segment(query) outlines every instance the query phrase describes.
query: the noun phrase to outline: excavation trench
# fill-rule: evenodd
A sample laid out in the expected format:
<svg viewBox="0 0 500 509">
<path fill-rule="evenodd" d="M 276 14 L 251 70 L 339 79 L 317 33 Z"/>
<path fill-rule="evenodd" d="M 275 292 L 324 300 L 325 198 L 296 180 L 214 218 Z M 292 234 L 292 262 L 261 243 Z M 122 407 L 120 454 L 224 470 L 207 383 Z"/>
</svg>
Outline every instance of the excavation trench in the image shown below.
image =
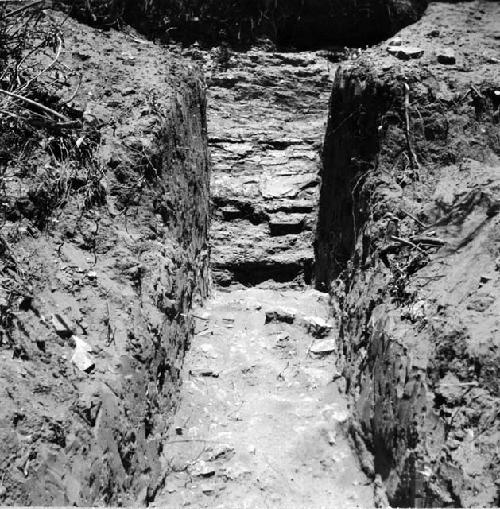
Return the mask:
<svg viewBox="0 0 500 509">
<path fill-rule="evenodd" d="M 313 227 L 317 213 L 320 155 L 334 68 L 317 53 L 271 53 L 255 51 L 233 55 L 228 69 L 221 69 L 205 54 L 195 56 L 204 58 L 208 76 L 208 116 L 212 163 L 212 271 L 215 287 L 205 306 L 195 311 L 196 331 L 185 361 L 179 408 L 164 448 L 163 466 L 166 474 L 164 488 L 155 498 L 154 505 L 209 507 L 324 507 L 334 501 L 341 506 L 373 506 L 373 488 L 348 440 L 349 406 L 335 368 L 335 319 L 331 315 L 328 295 L 310 288 L 313 260 Z"/>
<path fill-rule="evenodd" d="M 0 502 L 29 505 L 143 504 L 204 507 L 293 507 L 368 506 L 389 501 L 396 506 L 498 506 L 498 390 L 499 186 L 498 2 L 473 2 L 466 4 L 433 3 L 420 23 L 399 33 L 404 43 L 421 46 L 416 59 L 401 61 L 409 47 L 373 47 L 343 62 L 340 73 L 322 55 L 342 60 L 349 50 L 334 53 L 250 51 L 230 54 L 225 46 L 211 52 L 170 46 L 169 50 L 117 32 L 92 31 L 84 42 L 76 39 L 87 29 L 68 20 L 64 61 L 88 74 L 74 108 L 116 120 L 113 129 L 103 128 L 98 157 L 107 169 L 88 189 L 83 215 L 80 200 L 82 175 L 74 174 L 75 188 L 47 236 L 36 234 L 35 212 L 45 201 L 39 175 L 9 169 L 4 204 L 9 219 L 0 232 L 9 236 L 13 250 L 2 243 L 2 283 L 17 300 L 0 299 L 1 312 L 8 308 L 8 320 L 1 320 L 2 401 Z M 337 42 L 324 37 L 325 29 L 345 44 L 354 22 L 356 43 L 384 38 L 423 13 L 425 0 L 292 1 L 286 14 L 283 2 L 242 2 L 250 11 L 239 12 L 230 1 L 199 2 L 207 9 L 177 27 L 209 44 L 225 38 L 217 29 L 229 25 L 228 42 L 288 44 L 292 38 L 301 48 Z M 205 93 L 199 70 L 185 56 L 202 62 L 208 84 L 208 132 L 212 163 L 212 212 L 210 244 L 207 237 L 209 200 Z M 139 28 L 152 35 L 163 15 L 153 1 L 133 13 Z M 212 262 L 213 293 L 203 307 L 192 309 L 193 301 L 209 292 L 208 257 Z M 346 16 L 321 16 L 319 9 L 329 5 Z M 267 4 L 267 18 L 251 9 Z"/>
</svg>

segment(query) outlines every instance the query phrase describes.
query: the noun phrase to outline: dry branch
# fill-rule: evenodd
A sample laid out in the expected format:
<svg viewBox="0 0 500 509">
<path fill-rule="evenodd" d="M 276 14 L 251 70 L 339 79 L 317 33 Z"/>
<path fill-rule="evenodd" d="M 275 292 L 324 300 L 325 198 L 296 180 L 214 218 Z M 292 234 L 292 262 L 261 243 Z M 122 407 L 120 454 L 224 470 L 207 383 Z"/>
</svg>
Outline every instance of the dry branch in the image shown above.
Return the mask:
<svg viewBox="0 0 500 509">
<path fill-rule="evenodd" d="M 401 244 L 406 245 L 423 253 L 425 253 L 425 251 L 416 244 L 413 242 L 407 239 L 401 238 L 396 236 L 392 236 L 389 238 L 395 242 L 397 242 Z"/>
<path fill-rule="evenodd" d="M 426 236 L 420 235 L 418 236 L 413 236 L 412 235 L 411 240 L 416 243 L 430 245 L 441 246 L 446 244 L 446 241 L 440 238 L 436 237 Z"/>
<path fill-rule="evenodd" d="M 60 113 L 37 102 L 20 95 L 4 90 L 0 89 L 0 93 L 21 101 L 26 103 L 33 107 L 37 108 L 47 113 L 56 117 L 65 122 L 70 122 L 70 119 L 61 114 Z"/>
</svg>

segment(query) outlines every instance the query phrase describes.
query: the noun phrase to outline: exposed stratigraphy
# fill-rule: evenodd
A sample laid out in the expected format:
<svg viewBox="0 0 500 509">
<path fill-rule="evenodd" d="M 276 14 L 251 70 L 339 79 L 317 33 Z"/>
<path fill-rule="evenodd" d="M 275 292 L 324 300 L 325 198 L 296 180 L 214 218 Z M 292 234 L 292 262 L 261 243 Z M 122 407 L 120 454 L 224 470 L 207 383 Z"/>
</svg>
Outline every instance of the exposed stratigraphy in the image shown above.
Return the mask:
<svg viewBox="0 0 500 509">
<path fill-rule="evenodd" d="M 62 28 L 66 45 L 58 59 L 71 71 L 72 87 L 77 93 L 67 108 L 84 119 L 86 130 L 80 139 L 60 146 L 72 155 L 75 141 L 84 148 L 92 131 L 99 141 L 86 164 L 63 155 L 54 156 L 58 131 L 38 144 L 27 135 L 21 154 L 2 154 L 0 257 L 0 505 L 110 505 L 146 503 L 161 480 L 159 457 L 170 414 L 177 400 L 180 371 L 192 331 L 191 305 L 196 296 L 208 294 L 208 243 L 209 175 L 203 78 L 191 62 L 170 55 L 147 41 L 133 41 L 118 32 L 105 33 L 85 27 L 68 18 Z M 48 92 L 55 88 L 52 106 L 67 98 L 67 91 L 58 89 L 61 70 L 46 73 Z M 63 17 L 60 13 L 45 12 L 60 23 Z M 84 77 L 77 87 L 79 72 Z"/>
<path fill-rule="evenodd" d="M 319 222 L 317 232 L 317 284 L 330 289 L 341 310 L 340 365 L 355 402 L 354 437 L 365 440 L 374 455 L 374 473 L 380 475 L 392 504 L 400 506 L 498 506 L 499 378 L 498 318 L 500 314 L 499 269 L 500 154 L 499 121 L 500 48 L 499 3 L 484 2 L 468 4 L 433 4 L 420 22 L 402 31 L 390 51 L 405 56 L 405 51 L 422 56 L 403 62 L 388 52 L 389 43 L 366 51 L 359 60 L 343 66 L 336 76 L 325 143 Z"/>
<path fill-rule="evenodd" d="M 224 285 L 234 281 L 252 285 L 270 279 L 280 282 L 311 282 L 313 260 L 313 228 L 315 223 L 321 142 L 324 131 L 328 93 L 331 86 L 330 65 L 326 59 L 314 53 L 289 54 L 254 51 L 232 55 L 229 68 L 223 71 L 215 65 L 208 73 L 208 90 L 209 141 L 213 168 L 212 185 L 213 218 L 211 231 L 212 267 L 215 282 Z"/>
</svg>

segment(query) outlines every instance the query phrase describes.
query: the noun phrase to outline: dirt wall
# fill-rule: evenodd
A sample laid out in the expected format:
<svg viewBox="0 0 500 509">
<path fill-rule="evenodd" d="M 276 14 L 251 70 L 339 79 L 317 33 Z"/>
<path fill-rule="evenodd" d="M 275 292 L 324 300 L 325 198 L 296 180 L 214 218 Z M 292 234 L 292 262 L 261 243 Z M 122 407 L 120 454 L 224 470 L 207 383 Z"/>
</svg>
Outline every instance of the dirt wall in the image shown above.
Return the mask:
<svg viewBox="0 0 500 509">
<path fill-rule="evenodd" d="M 500 303 L 498 261 L 500 252 L 499 223 L 499 63 L 497 57 L 499 36 L 493 21 L 500 14 L 498 3 L 473 4 L 433 4 L 419 23 L 400 32 L 400 43 L 422 51 L 421 56 L 404 61 L 386 51 L 389 44 L 371 50 L 338 71 L 333 90 L 324 153 L 320 213 L 316 243 L 318 287 L 329 287 L 340 317 L 339 362 L 349 392 L 354 400 L 355 418 L 351 429 L 361 452 L 367 445 L 373 460 L 364 458 L 364 467 L 373 475 L 379 475 L 392 505 L 414 507 L 499 506 L 498 477 L 498 362 L 499 358 L 498 321 Z"/>
<path fill-rule="evenodd" d="M 65 44 L 60 61 L 75 73 L 68 73 L 68 90 L 55 86 L 53 108 L 78 118 L 86 130 L 63 139 L 55 132 L 30 133 L 22 152 L 2 155 L 1 292 L 0 371 L 0 505 L 55 505 L 146 504 L 163 481 L 160 463 L 163 441 L 176 401 L 180 370 L 193 328 L 190 312 L 193 300 L 208 294 L 208 249 L 207 244 L 209 181 L 204 84 L 200 73 L 191 63 L 115 32 L 102 33 L 68 20 L 63 27 Z M 59 69 L 47 74 L 47 94 L 64 72 Z M 85 146 L 92 148 L 88 158 L 77 158 Z M 88 133 L 93 133 L 95 143 L 89 144 Z"/>
</svg>

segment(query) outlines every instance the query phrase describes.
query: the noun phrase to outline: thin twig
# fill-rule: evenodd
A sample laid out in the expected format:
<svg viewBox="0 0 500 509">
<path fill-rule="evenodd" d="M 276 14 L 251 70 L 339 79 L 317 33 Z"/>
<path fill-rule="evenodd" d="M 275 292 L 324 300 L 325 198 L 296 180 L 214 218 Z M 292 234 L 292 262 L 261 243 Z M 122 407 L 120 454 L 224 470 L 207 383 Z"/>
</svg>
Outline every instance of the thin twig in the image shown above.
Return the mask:
<svg viewBox="0 0 500 509">
<path fill-rule="evenodd" d="M 12 16 L 14 16 L 24 11 L 41 4 L 44 4 L 44 0 L 38 0 L 28 5 L 20 7 L 18 9 L 9 12 L 4 15 L 5 18 Z M 3 0 L 2 3 L 8 3 L 7 1 Z"/>
<path fill-rule="evenodd" d="M 411 241 L 407 239 L 401 238 L 396 236 L 392 236 L 389 238 L 394 241 L 408 246 L 418 250 L 419 251 L 425 254 L 425 251 L 417 245 Z"/>
<path fill-rule="evenodd" d="M 70 122 L 68 118 L 54 110 L 43 105 L 37 102 L 20 95 L 4 90 L 0 89 L 0 93 L 24 102 L 34 107 L 38 108 L 47 113 L 53 115 L 66 122 Z"/>
<path fill-rule="evenodd" d="M 409 110 L 410 106 L 409 91 L 410 91 L 408 83 L 405 80 L 404 85 L 404 99 L 405 121 L 405 134 L 408 152 L 412 169 L 419 169 L 419 164 L 411 143 L 410 130 L 410 119 Z"/>
<path fill-rule="evenodd" d="M 38 80 L 41 76 L 49 71 L 55 64 L 59 59 L 62 49 L 62 41 L 60 36 L 56 34 L 56 36 L 58 43 L 58 47 L 56 51 L 56 54 L 54 58 L 48 66 L 46 67 L 35 76 L 26 83 L 21 89 L 21 90 L 25 90 L 34 82 Z"/>
<path fill-rule="evenodd" d="M 401 213 L 402 211 L 406 216 L 410 218 L 421 227 L 425 229 L 429 227 L 428 226 L 413 215 L 405 210 L 403 209 L 401 209 Z"/>
<path fill-rule="evenodd" d="M 23 117 L 14 113 L 1 109 L 0 110 L 0 114 L 3 114 L 8 116 L 17 120 L 25 121 L 25 122 L 29 120 L 25 117 Z"/>
</svg>

